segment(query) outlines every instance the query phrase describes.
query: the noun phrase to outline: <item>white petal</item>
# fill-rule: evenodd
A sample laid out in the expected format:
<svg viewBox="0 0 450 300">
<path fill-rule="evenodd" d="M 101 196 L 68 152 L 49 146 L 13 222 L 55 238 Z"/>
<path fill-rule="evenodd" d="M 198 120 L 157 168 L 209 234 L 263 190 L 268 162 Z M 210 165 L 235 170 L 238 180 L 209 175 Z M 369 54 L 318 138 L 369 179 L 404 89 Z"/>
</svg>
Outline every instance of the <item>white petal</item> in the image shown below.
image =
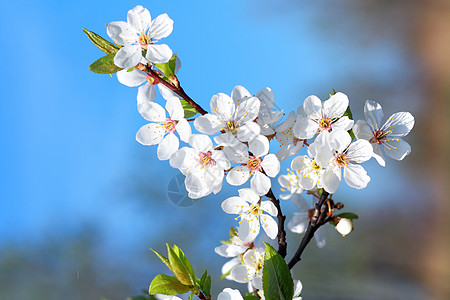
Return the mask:
<svg viewBox="0 0 450 300">
<path fill-rule="evenodd" d="M 349 186 L 354 188 L 359 189 L 365 188 L 370 180 L 370 178 L 367 174 L 367 173 L 361 165 L 360 165 L 349 163 L 347 167 L 344 168 L 344 178 L 346 182 Z"/>
<path fill-rule="evenodd" d="M 219 146 L 232 147 L 237 146 L 235 145 L 241 144 L 237 138 L 230 132 L 226 132 L 224 133 L 219 135 L 215 137 L 214 138 L 215 143 Z"/>
<path fill-rule="evenodd" d="M 153 85 L 149 83 L 144 85 L 143 85 L 138 88 L 137 101 L 138 99 L 138 108 L 139 106 L 139 102 L 142 106 L 143 103 L 150 103 L 155 102 L 156 96 L 156 91 Z"/>
<path fill-rule="evenodd" d="M 157 156 L 159 160 L 166 160 L 170 159 L 171 155 L 177 151 L 179 147 L 179 141 L 177 137 L 173 133 L 169 133 L 162 141 L 159 145 L 157 149 Z"/>
<path fill-rule="evenodd" d="M 376 130 L 380 128 L 383 116 L 383 112 L 382 108 L 380 104 L 376 102 L 371 100 L 367 100 L 365 103 L 364 109 L 364 113 L 366 118 L 367 123 L 371 126 Z"/>
<path fill-rule="evenodd" d="M 409 144 L 402 139 L 400 138 L 390 138 L 385 140 L 384 147 L 385 154 L 392 158 L 396 160 L 401 160 L 407 155 L 411 152 L 411 148 Z"/>
<path fill-rule="evenodd" d="M 139 5 L 128 11 L 127 18 L 127 22 L 132 26 L 139 32 L 144 32 L 150 27 L 151 21 L 151 16 L 149 11 L 145 8 L 140 5 Z"/>
<path fill-rule="evenodd" d="M 117 77 L 119 82 L 127 86 L 131 87 L 135 87 L 140 85 L 145 82 L 147 77 L 146 73 L 136 69 L 133 70 L 129 72 L 127 71 L 129 70 L 122 70 L 118 72 L 117 73 Z"/>
<path fill-rule="evenodd" d="M 265 156 L 261 164 L 266 174 L 270 177 L 274 177 L 279 173 L 280 169 L 280 163 L 276 155 L 272 154 L 267 154 L 269 155 Z"/>
<path fill-rule="evenodd" d="M 342 152 L 343 151 L 348 147 L 351 142 L 352 139 L 350 135 L 347 131 L 341 130 L 334 130 L 330 133 L 328 141 L 332 149 L 333 149 L 338 152 Z"/>
<path fill-rule="evenodd" d="M 167 44 L 153 44 L 152 45 L 148 45 L 146 57 L 150 62 L 157 63 L 165 63 L 169 61 L 172 56 L 172 51 Z"/>
<path fill-rule="evenodd" d="M 347 131 L 351 129 L 353 127 L 354 121 L 350 119 L 346 116 L 342 117 L 338 120 L 336 122 L 332 123 L 332 129 L 334 130 L 341 129 Z"/>
<path fill-rule="evenodd" d="M 349 101 L 348 97 L 344 94 L 340 92 L 338 92 L 330 97 L 330 98 L 323 103 L 323 111 L 324 115 L 332 119 L 341 117 L 345 112 L 348 107 L 349 103 Z"/>
<path fill-rule="evenodd" d="M 325 190 L 331 194 L 333 194 L 336 192 L 340 185 L 341 179 L 341 171 L 339 167 L 335 166 L 329 166 L 325 171 L 323 175 L 322 174 L 321 182 L 320 182 Z"/>
<path fill-rule="evenodd" d="M 299 115 L 298 115 L 295 123 L 293 127 L 293 133 L 297 138 L 302 139 L 309 139 L 313 137 L 317 132 L 319 127 L 317 123 L 306 117 Z"/>
<path fill-rule="evenodd" d="M 234 258 L 224 264 L 221 269 L 221 273 L 224 274 L 228 273 L 232 268 L 241 264 L 240 259 L 237 257 Z M 226 278 L 230 280 L 233 280 L 231 276 L 227 276 Z"/>
<path fill-rule="evenodd" d="M 194 124 L 195 128 L 202 133 L 206 134 L 211 135 L 215 134 L 219 132 L 223 126 L 222 121 L 218 119 L 219 118 L 215 115 L 210 114 L 207 114 L 200 116 L 195 119 Z"/>
<path fill-rule="evenodd" d="M 353 131 L 356 137 L 356 138 L 361 139 L 370 140 L 373 136 L 372 130 L 371 129 L 364 120 L 359 120 L 354 124 L 353 129 Z"/>
<path fill-rule="evenodd" d="M 162 84 L 158 84 L 158 88 L 160 92 L 164 99 L 166 99 L 166 100 L 172 97 L 179 97 L 178 95 L 167 87 Z"/>
<path fill-rule="evenodd" d="M 250 177 L 250 173 L 246 165 L 244 166 L 237 166 L 232 169 L 227 175 L 226 179 L 228 183 L 235 186 L 239 186 L 246 182 L 249 178 Z"/>
<path fill-rule="evenodd" d="M 296 297 L 300 296 L 302 289 L 302 284 L 300 280 L 294 280 L 294 297 Z"/>
<path fill-rule="evenodd" d="M 247 210 L 249 206 L 246 201 L 245 201 L 240 197 L 234 196 L 236 197 L 231 197 L 223 201 L 221 205 L 223 211 L 229 214 L 238 214 L 242 211 L 243 211 Z"/>
<path fill-rule="evenodd" d="M 241 300 L 243 299 L 239 291 L 240 290 L 234 290 L 230 288 L 226 288 L 218 295 L 217 300 Z"/>
<path fill-rule="evenodd" d="M 234 87 L 232 93 L 231 92 L 231 97 L 235 104 L 237 105 L 241 103 L 242 101 L 252 97 L 252 96 L 245 87 L 239 85 Z"/>
<path fill-rule="evenodd" d="M 293 126 L 296 120 L 295 112 L 293 111 L 291 111 L 285 121 L 281 124 L 275 129 L 277 133 L 280 132 L 282 132 L 287 130 Z"/>
<path fill-rule="evenodd" d="M 237 128 L 236 133 L 237 131 L 237 137 L 240 141 L 245 142 L 251 141 L 253 139 L 258 135 L 260 134 L 261 130 L 260 126 L 256 123 L 254 122 L 250 122 Z"/>
<path fill-rule="evenodd" d="M 261 291 L 263 288 L 262 277 L 260 276 L 254 276 L 251 281 L 251 285 L 256 289 Z"/>
<path fill-rule="evenodd" d="M 141 61 L 142 57 L 141 47 L 138 45 L 128 45 L 119 49 L 119 50 L 114 57 L 114 64 L 119 67 L 126 69 L 128 69 L 134 67 Z"/>
<path fill-rule="evenodd" d="M 150 99 L 143 97 L 142 98 L 138 98 L 138 100 L 137 104 L 139 113 L 147 120 L 154 122 L 161 122 L 165 121 L 166 117 L 165 109 L 161 106 L 158 104 L 154 102 L 150 102 Z"/>
<path fill-rule="evenodd" d="M 180 138 L 182 141 L 187 143 L 189 140 L 190 135 L 191 137 L 192 131 L 188 121 L 185 119 L 180 119 L 176 125 L 175 127 L 177 132 L 180 137 Z"/>
<path fill-rule="evenodd" d="M 260 219 L 261 224 L 263 229 L 266 233 L 269 238 L 273 239 L 277 237 L 278 230 L 278 226 L 276 221 L 271 217 L 267 215 L 263 214 L 261 214 Z"/>
<path fill-rule="evenodd" d="M 164 38 L 168 36 L 172 33 L 173 29 L 173 20 L 165 13 L 158 16 L 152 21 L 151 26 L 149 32 L 150 37 L 153 39 L 160 40 L 158 39 Z"/>
<path fill-rule="evenodd" d="M 268 87 L 264 87 L 266 88 L 261 89 L 255 96 L 260 99 L 261 102 L 260 107 L 260 115 L 263 114 L 268 113 L 273 109 L 275 104 L 274 101 L 274 96 L 273 91 Z"/>
<path fill-rule="evenodd" d="M 373 156 L 380 165 L 384 167 L 385 165 L 385 161 L 382 151 L 381 153 L 381 148 L 379 144 L 377 142 L 376 144 L 372 144 L 373 148 Z"/>
<path fill-rule="evenodd" d="M 373 153 L 373 149 L 372 145 L 366 140 L 362 139 L 354 142 L 349 145 L 346 152 L 350 161 L 360 163 L 368 160 L 372 157 Z"/>
<path fill-rule="evenodd" d="M 255 191 L 249 188 L 243 188 L 238 190 L 239 196 L 243 199 L 249 203 L 254 204 L 260 200 L 261 198 Z"/>
<path fill-rule="evenodd" d="M 126 22 L 120 21 L 115 21 L 117 22 L 112 22 L 108 24 L 107 29 L 107 33 L 116 44 L 125 46 L 126 45 L 130 45 L 137 42 L 138 38 L 138 36 L 135 30 L 132 26 Z"/>
<path fill-rule="evenodd" d="M 233 118 L 235 110 L 235 105 L 232 99 L 227 95 L 223 93 L 219 93 L 215 95 L 211 99 L 210 103 L 211 113 L 217 116 L 221 121 L 225 122 L 233 120 Z"/>
<path fill-rule="evenodd" d="M 260 208 L 264 211 L 273 216 L 277 216 L 278 211 L 274 204 L 270 201 L 262 201 L 261 204 Z"/>
<path fill-rule="evenodd" d="M 258 235 L 260 230 L 260 226 L 259 222 L 257 218 L 250 219 L 252 220 L 243 219 L 239 226 L 238 233 L 239 236 L 243 242 L 250 242 L 255 240 L 255 239 Z"/>
<path fill-rule="evenodd" d="M 248 270 L 246 266 L 244 265 L 239 265 L 234 267 L 233 267 L 230 274 L 233 279 L 234 280 L 238 282 L 243 283 L 248 282 L 248 278 L 247 274 Z"/>
<path fill-rule="evenodd" d="M 267 138 L 267 137 L 260 135 L 256 136 L 253 140 L 249 142 L 249 151 L 256 157 L 260 157 L 266 155 L 269 151 L 269 142 Z"/>
<path fill-rule="evenodd" d="M 261 195 L 266 195 L 271 187 L 271 183 L 270 178 L 260 172 L 255 172 L 255 173 L 251 180 L 251 188 L 257 193 Z"/>
<path fill-rule="evenodd" d="M 206 181 L 192 174 L 188 174 L 190 175 L 186 176 L 185 183 L 186 189 L 188 192 L 188 197 L 192 199 L 197 199 L 205 196 L 211 193 L 212 192 L 211 185 Z"/>
<path fill-rule="evenodd" d="M 159 124 L 154 123 L 150 123 L 150 124 L 145 125 L 140 128 L 136 135 L 136 140 L 140 143 L 144 145 L 152 145 L 159 144 L 163 139 L 165 131 L 163 127 Z"/>
<path fill-rule="evenodd" d="M 248 149 L 246 145 L 242 143 L 238 143 L 236 146 L 232 147 L 224 147 L 223 151 L 228 159 L 232 162 L 235 163 L 247 163 L 248 157 L 249 159 Z"/>
<path fill-rule="evenodd" d="M 319 148 L 317 154 L 316 152 L 315 160 L 318 166 L 323 167 L 327 167 L 328 165 L 332 160 L 334 156 L 332 151 L 330 148 L 323 146 L 320 148 Z"/>
<path fill-rule="evenodd" d="M 236 121 L 239 127 L 249 122 L 251 122 L 255 120 L 258 116 L 260 107 L 260 101 L 257 97 L 252 97 L 248 99 L 243 101 L 236 107 L 235 118 Z"/>
<path fill-rule="evenodd" d="M 184 119 L 184 110 L 180 101 L 179 98 L 175 97 L 170 97 L 172 98 L 167 99 L 166 105 L 166 109 L 169 114 L 170 118 L 173 120 L 179 120 Z"/>
<path fill-rule="evenodd" d="M 304 100 L 303 106 L 305 114 L 315 119 L 319 119 L 321 116 L 322 103 L 320 99 L 317 96 L 311 95 Z"/>
<path fill-rule="evenodd" d="M 311 160 L 308 156 L 304 155 L 300 155 L 300 156 L 295 157 L 292 161 L 290 166 L 292 170 L 297 170 L 299 171 L 304 168 L 307 167 Z"/>
<path fill-rule="evenodd" d="M 206 135 L 200 134 L 193 134 L 189 139 L 189 144 L 195 149 L 202 152 L 206 152 L 212 150 L 213 146 L 211 139 Z"/>
<path fill-rule="evenodd" d="M 326 244 L 325 235 L 325 230 L 324 232 L 325 227 L 320 227 L 315 233 L 314 235 L 316 242 L 317 247 L 319 248 L 323 248 Z"/>
<path fill-rule="evenodd" d="M 289 230 L 295 233 L 301 234 L 301 233 L 305 232 L 306 229 L 309 221 L 309 218 L 307 214 L 303 213 L 302 214 L 298 213 L 293 213 L 293 215 L 292 219 L 288 222 L 287 226 Z"/>
<path fill-rule="evenodd" d="M 407 135 L 412 129 L 414 125 L 414 117 L 408 112 L 400 112 L 392 115 L 388 120 L 383 127 L 383 130 L 389 131 L 393 131 L 387 135 L 390 137 L 399 137 Z"/>
</svg>

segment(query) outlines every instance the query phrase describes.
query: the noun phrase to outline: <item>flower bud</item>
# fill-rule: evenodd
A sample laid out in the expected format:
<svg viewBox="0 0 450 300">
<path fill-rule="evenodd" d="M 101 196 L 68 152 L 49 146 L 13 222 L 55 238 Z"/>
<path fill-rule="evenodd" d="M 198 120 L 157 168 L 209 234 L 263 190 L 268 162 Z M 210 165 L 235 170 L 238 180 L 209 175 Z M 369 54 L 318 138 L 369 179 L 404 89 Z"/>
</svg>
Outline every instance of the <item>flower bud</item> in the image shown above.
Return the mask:
<svg viewBox="0 0 450 300">
<path fill-rule="evenodd" d="M 340 218 L 335 228 L 342 236 L 346 236 L 347 235 L 352 231 L 353 231 L 353 223 L 351 219 L 344 218 Z"/>
</svg>

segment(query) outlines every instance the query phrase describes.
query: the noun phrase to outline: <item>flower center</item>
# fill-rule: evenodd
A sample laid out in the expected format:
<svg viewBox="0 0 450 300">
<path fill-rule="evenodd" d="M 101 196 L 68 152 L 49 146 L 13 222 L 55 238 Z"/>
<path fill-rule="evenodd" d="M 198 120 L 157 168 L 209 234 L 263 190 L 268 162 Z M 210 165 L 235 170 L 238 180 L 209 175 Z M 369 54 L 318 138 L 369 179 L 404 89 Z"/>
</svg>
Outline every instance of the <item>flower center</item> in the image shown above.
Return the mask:
<svg viewBox="0 0 450 300">
<path fill-rule="evenodd" d="M 248 208 L 247 214 L 251 214 L 257 216 L 257 217 L 261 215 L 262 211 L 260 207 L 260 203 L 258 201 L 256 204 L 252 204 L 249 209 Z"/>
<path fill-rule="evenodd" d="M 150 44 L 152 44 L 152 40 L 149 35 L 145 34 L 146 33 L 142 33 L 139 35 L 139 39 L 138 41 L 142 48 L 146 50 L 147 50 L 147 46 Z"/>
<path fill-rule="evenodd" d="M 331 130 L 332 120 L 330 118 L 324 117 L 320 119 L 318 123 L 320 131 L 325 131 L 323 130 L 329 131 Z"/>
<path fill-rule="evenodd" d="M 311 168 L 316 171 L 320 171 L 322 168 L 319 166 L 317 164 L 315 160 L 312 160 L 311 164 L 310 165 Z"/>
<path fill-rule="evenodd" d="M 261 165 L 260 167 L 262 161 L 261 158 L 252 156 L 248 158 L 247 165 L 247 166 L 249 170 L 253 172 L 261 169 Z"/>
<path fill-rule="evenodd" d="M 204 152 L 200 153 L 199 157 L 199 161 L 201 165 L 206 166 L 214 166 L 216 165 L 216 161 L 210 156 L 212 156 L 212 152 L 210 151 L 206 151 L 208 152 Z"/>
<path fill-rule="evenodd" d="M 154 78 L 147 74 L 146 76 L 146 80 L 151 84 L 154 85 L 158 84 L 158 81 L 154 79 Z"/>
<path fill-rule="evenodd" d="M 348 165 L 348 159 L 347 155 L 343 153 L 339 153 L 334 157 L 334 161 L 336 165 L 340 167 L 344 167 Z"/>
<path fill-rule="evenodd" d="M 388 132 L 384 132 L 383 130 L 377 130 L 373 133 L 373 137 L 370 140 L 371 143 L 375 143 L 382 144 L 385 142 Z"/>
<path fill-rule="evenodd" d="M 227 121 L 226 126 L 227 126 L 226 130 L 231 132 L 232 134 L 236 134 L 236 126 L 237 128 L 235 121 Z"/>
<path fill-rule="evenodd" d="M 171 133 L 175 132 L 176 130 L 175 125 L 176 127 L 176 122 L 173 120 L 169 118 L 167 118 L 163 124 L 164 129 L 168 132 Z"/>
</svg>

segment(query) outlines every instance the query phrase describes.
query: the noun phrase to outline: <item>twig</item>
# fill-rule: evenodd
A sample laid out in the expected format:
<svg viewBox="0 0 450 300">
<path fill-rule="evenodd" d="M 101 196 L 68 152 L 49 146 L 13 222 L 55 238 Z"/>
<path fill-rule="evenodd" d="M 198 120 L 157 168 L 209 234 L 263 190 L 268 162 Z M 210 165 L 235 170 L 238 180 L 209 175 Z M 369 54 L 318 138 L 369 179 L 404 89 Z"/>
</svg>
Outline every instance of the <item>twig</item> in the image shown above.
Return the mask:
<svg viewBox="0 0 450 300">
<path fill-rule="evenodd" d="M 278 213 L 277 212 L 278 226 L 278 243 L 279 245 L 278 252 L 284 259 L 287 254 L 287 250 L 286 233 L 284 226 L 285 220 L 286 220 L 286 216 L 282 214 L 282 211 L 280 206 L 280 202 L 275 196 L 272 191 L 272 189 L 269 189 L 269 191 L 266 195 L 267 198 L 274 204 L 277 209 Z"/>
</svg>

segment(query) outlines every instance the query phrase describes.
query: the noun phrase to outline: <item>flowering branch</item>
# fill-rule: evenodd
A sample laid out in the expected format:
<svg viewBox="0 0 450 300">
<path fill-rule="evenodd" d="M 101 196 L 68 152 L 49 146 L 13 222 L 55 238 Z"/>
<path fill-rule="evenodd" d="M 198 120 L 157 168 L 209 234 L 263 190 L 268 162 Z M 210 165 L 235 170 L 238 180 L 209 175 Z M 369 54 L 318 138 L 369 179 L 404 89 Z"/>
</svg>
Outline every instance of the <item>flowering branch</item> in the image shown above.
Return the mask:
<svg viewBox="0 0 450 300">
<path fill-rule="evenodd" d="M 309 243 L 313 237 L 318 228 L 326 223 L 327 212 L 326 210 L 322 211 L 321 210 L 322 207 L 329 195 L 324 189 L 319 200 L 316 204 L 313 214 L 309 223 L 307 229 L 297 250 L 294 256 L 288 264 L 289 269 L 292 269 L 293 266 L 301 260 L 301 256 L 306 247 Z"/>
<path fill-rule="evenodd" d="M 282 214 L 280 203 L 280 202 L 275 196 L 272 191 L 272 189 L 269 189 L 269 191 L 266 195 L 267 198 L 274 204 L 278 211 L 277 217 L 278 221 L 278 243 L 279 247 L 278 252 L 284 259 L 286 257 L 287 251 L 286 232 L 284 227 L 285 219 L 286 221 L 286 216 Z"/>
</svg>

